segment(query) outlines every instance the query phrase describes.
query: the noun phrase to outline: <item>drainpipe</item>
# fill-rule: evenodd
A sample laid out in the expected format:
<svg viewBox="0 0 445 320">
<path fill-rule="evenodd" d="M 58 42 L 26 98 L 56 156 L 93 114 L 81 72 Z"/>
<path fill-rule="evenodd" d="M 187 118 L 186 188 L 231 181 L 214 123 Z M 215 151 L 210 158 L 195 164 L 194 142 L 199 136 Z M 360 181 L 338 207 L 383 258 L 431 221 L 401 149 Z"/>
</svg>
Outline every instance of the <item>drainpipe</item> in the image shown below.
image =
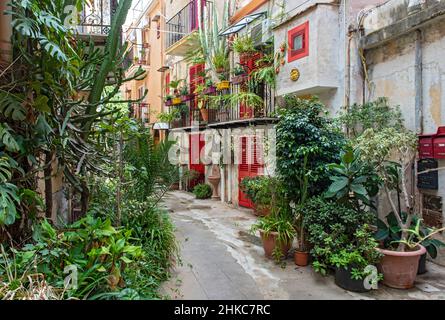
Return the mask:
<svg viewBox="0 0 445 320">
<path fill-rule="evenodd" d="M 419 135 L 423 133 L 423 61 L 422 63 L 423 58 L 422 43 L 423 36 L 422 32 L 419 28 L 417 31 L 416 29 L 415 52 L 415 121 L 416 131 Z"/>
</svg>

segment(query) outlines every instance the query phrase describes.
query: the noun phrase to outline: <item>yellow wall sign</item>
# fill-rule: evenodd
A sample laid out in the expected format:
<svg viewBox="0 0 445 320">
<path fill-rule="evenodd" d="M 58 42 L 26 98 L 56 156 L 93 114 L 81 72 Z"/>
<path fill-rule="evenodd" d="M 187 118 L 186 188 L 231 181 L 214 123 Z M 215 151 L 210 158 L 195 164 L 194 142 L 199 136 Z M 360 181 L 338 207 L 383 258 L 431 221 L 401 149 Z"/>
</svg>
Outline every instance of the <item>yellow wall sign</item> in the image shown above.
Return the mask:
<svg viewBox="0 0 445 320">
<path fill-rule="evenodd" d="M 300 77 L 300 71 L 297 69 L 295 68 L 291 70 L 290 77 L 292 81 L 298 81 Z"/>
</svg>

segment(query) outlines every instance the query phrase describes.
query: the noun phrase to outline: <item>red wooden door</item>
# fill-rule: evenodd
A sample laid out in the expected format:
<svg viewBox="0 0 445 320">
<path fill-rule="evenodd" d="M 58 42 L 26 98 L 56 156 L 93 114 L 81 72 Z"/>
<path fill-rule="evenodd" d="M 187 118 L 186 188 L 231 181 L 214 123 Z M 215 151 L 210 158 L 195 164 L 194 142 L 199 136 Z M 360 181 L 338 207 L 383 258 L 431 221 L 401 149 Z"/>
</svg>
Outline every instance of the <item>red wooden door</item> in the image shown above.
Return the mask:
<svg viewBox="0 0 445 320">
<path fill-rule="evenodd" d="M 253 137 L 241 137 L 240 141 L 241 145 L 241 162 L 239 165 L 238 178 L 239 176 L 239 185 L 243 179 L 247 177 L 254 177 L 263 174 L 263 168 L 262 161 L 260 161 L 260 157 L 262 157 L 262 150 L 260 144 L 257 145 L 257 140 Z M 243 193 L 239 186 L 239 205 L 245 207 L 249 208 L 253 208 L 253 204 L 251 200 Z"/>
<path fill-rule="evenodd" d="M 204 136 L 203 134 L 189 134 L 189 168 L 191 171 L 193 170 L 199 173 L 198 177 L 190 182 L 189 188 L 193 189 L 192 188 L 198 184 L 204 182 L 205 178 L 205 167 L 201 160 L 201 152 L 205 145 Z"/>
<path fill-rule="evenodd" d="M 207 0 L 193 0 L 193 2 L 190 7 L 190 24 L 190 32 L 197 30 L 199 27 L 199 4 L 201 4 L 201 15 L 202 17 L 205 9 L 206 1 Z"/>
</svg>

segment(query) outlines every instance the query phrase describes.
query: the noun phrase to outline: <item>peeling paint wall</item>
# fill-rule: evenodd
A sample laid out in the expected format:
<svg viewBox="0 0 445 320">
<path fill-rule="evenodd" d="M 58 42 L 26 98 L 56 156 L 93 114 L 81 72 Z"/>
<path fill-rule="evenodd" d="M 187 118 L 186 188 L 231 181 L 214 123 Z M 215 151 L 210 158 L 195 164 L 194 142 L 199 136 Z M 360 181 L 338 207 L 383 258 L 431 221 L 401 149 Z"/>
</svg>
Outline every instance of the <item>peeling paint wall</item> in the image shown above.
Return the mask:
<svg viewBox="0 0 445 320">
<path fill-rule="evenodd" d="M 367 92 L 367 97 L 371 100 L 381 96 L 387 96 L 391 104 L 400 106 L 407 128 L 416 131 L 415 105 L 416 91 L 415 75 L 416 65 L 416 33 L 411 31 L 393 27 L 393 25 L 411 15 L 408 9 L 409 0 L 405 1 L 392 1 L 376 10 L 364 19 L 365 35 L 374 35 L 379 32 L 383 37 L 388 36 L 388 40 L 378 43 L 366 51 L 366 60 L 369 70 L 369 75 L 372 87 Z M 418 27 L 422 34 L 421 46 L 422 54 L 422 73 L 423 117 L 422 124 L 424 134 L 435 133 L 440 125 L 445 127 L 445 61 L 442 56 L 445 51 L 445 16 L 436 17 Z M 421 194 L 433 195 L 445 198 L 445 173 L 442 169 L 439 173 L 439 190 L 435 191 L 421 190 Z M 441 255 L 434 261 L 445 266 L 445 250 L 441 249 Z M 426 8 L 435 4 L 436 1 L 427 1 L 420 5 Z M 445 167 L 445 160 L 439 160 L 439 167 Z M 382 27 L 395 32 L 394 37 Z M 442 203 L 442 212 L 445 211 Z M 382 197 L 381 204 L 385 202 Z"/>
</svg>

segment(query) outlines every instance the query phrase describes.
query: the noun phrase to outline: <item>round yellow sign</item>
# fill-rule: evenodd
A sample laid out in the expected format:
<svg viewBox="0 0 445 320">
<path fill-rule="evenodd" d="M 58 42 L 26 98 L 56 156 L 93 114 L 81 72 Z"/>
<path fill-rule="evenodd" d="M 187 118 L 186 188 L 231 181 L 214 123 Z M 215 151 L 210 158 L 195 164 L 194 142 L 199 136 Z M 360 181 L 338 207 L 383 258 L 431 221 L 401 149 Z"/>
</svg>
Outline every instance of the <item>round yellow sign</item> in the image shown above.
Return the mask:
<svg viewBox="0 0 445 320">
<path fill-rule="evenodd" d="M 300 77 L 300 72 L 299 70 L 295 68 L 296 69 L 292 69 L 291 72 L 290 77 L 292 81 L 298 81 Z"/>
</svg>

